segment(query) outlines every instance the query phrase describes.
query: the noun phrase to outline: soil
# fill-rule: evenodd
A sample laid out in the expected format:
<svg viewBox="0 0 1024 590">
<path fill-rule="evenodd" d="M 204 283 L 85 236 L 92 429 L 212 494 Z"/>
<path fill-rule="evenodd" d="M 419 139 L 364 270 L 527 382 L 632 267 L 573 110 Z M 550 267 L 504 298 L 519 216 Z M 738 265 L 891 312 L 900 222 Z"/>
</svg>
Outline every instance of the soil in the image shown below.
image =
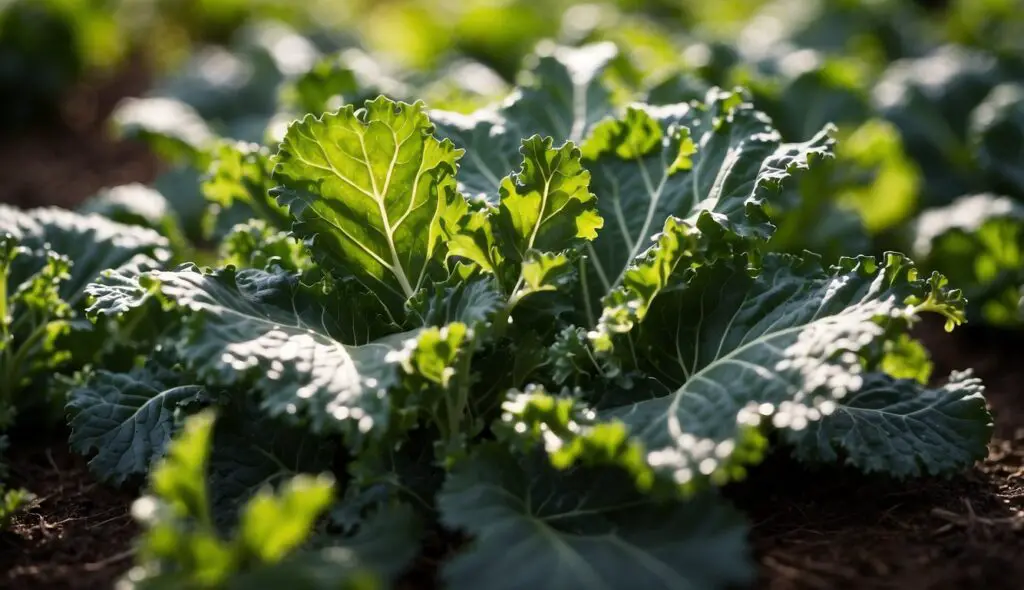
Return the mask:
<svg viewBox="0 0 1024 590">
<path fill-rule="evenodd" d="M 114 581 L 131 566 L 133 540 L 138 531 L 128 509 L 136 494 L 132 491 L 118 491 L 93 481 L 84 460 L 68 451 L 65 433 L 53 440 L 27 447 L 21 444 L 9 457 L 13 484 L 30 489 L 37 497 L 25 512 L 18 516 L 10 530 L 0 535 L 0 588 L 58 590 L 111 588 Z"/>
<path fill-rule="evenodd" d="M 897 482 L 883 477 L 868 477 L 838 467 L 811 471 L 778 456 L 752 472 L 749 481 L 729 492 L 754 523 L 752 542 L 761 568 L 757 587 L 771 590 L 898 589 L 902 590 L 1019 589 L 1024 587 L 1024 385 L 1023 335 L 967 326 L 950 335 L 930 322 L 918 330 L 934 355 L 937 375 L 971 367 L 986 381 L 997 431 L 987 459 L 970 472 L 945 480 Z M 10 456 L 14 480 L 39 496 L 8 532 L 0 535 L 0 589 L 107 589 L 131 564 L 132 539 L 137 532 L 128 511 L 136 490 L 115 491 L 92 480 L 82 459 L 68 453 L 65 432 L 49 440 L 21 446 Z M 64 121 L 28 136 L 0 140 L 0 160 L 7 163 L 0 201 L 25 206 L 47 204 L 71 206 L 105 186 L 127 182 L 151 182 L 157 173 L 156 161 L 143 147 L 110 139 L 103 120 L 120 97 L 141 94 L 148 78 L 137 62 L 116 76 L 85 84 L 68 98 Z M 400 587 L 421 588 L 451 544 L 440 538 Z"/>
<path fill-rule="evenodd" d="M 788 460 L 776 458 L 759 467 L 737 493 L 739 505 L 754 521 L 753 542 L 761 564 L 758 587 L 772 590 L 867 589 L 934 590 L 984 589 L 1024 589 L 1024 390 L 1024 364 L 1020 363 L 1024 335 L 966 326 L 948 335 L 938 323 L 928 322 L 917 331 L 932 352 L 936 376 L 971 367 L 984 380 L 996 427 L 988 457 L 970 472 L 950 479 L 900 482 L 884 477 L 869 477 L 840 468 L 810 472 Z"/>
<path fill-rule="evenodd" d="M 3 164 L 4 180 L 0 192 L 0 202 L 26 207 L 50 205 L 72 207 L 105 187 L 134 182 L 153 182 L 158 172 L 158 161 L 144 146 L 134 142 L 118 141 L 112 136 L 108 124 L 109 115 L 120 100 L 126 97 L 141 95 L 152 84 L 143 58 L 134 58 L 120 71 L 90 78 L 71 90 L 60 105 L 60 115 L 46 127 L 35 127 L 20 133 L 0 136 L 0 160 Z"/>
</svg>

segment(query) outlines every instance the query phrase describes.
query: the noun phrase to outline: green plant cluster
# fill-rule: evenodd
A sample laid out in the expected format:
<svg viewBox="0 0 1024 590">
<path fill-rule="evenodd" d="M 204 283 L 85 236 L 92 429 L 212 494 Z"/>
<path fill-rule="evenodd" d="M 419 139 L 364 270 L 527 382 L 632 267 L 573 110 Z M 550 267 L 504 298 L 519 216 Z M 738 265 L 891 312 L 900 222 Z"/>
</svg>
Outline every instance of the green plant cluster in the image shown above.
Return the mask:
<svg viewBox="0 0 1024 590">
<path fill-rule="evenodd" d="M 999 4 L 954 4 L 943 17 L 890 1 L 795 2 L 726 2 L 713 12 L 695 2 L 557 6 L 562 18 L 473 37 L 473 23 L 491 23 L 522 3 L 384 2 L 367 12 L 347 46 L 278 22 L 243 26 L 228 44 L 204 48 L 146 96 L 126 100 L 112 117 L 117 132 L 145 142 L 169 164 L 154 186 L 111 187 L 73 211 L 0 209 L 0 426 L 68 420 L 71 448 L 87 457 L 94 476 L 111 485 L 147 487 L 133 511 L 145 530 L 123 588 L 272 588 L 389 588 L 422 552 L 425 538 L 464 536 L 438 570 L 445 588 L 728 588 L 750 583 L 755 573 L 745 518 L 722 494 L 772 453 L 904 479 L 957 475 L 985 456 L 993 428 L 981 381 L 968 371 L 938 377 L 910 329 L 930 314 L 952 329 L 966 321 L 1019 323 L 1024 124 L 1012 19 L 1001 18 Z M 388 53 L 374 46 L 384 19 L 399 40 Z"/>
</svg>

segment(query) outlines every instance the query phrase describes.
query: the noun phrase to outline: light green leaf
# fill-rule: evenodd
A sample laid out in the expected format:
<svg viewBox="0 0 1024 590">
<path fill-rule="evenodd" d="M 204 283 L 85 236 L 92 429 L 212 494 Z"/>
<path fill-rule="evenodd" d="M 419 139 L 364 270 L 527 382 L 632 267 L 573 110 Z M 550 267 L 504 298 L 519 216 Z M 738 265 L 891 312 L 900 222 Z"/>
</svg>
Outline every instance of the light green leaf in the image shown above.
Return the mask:
<svg viewBox="0 0 1024 590">
<path fill-rule="evenodd" d="M 889 124 L 878 120 L 870 120 L 841 139 L 836 150 L 835 175 L 834 183 L 838 185 L 832 191 L 837 202 L 841 205 L 855 210 L 863 221 L 866 230 L 873 235 L 893 228 L 906 221 L 916 211 L 921 182 L 920 173 L 904 152 L 898 131 Z"/>
<path fill-rule="evenodd" d="M 571 142 L 553 149 L 551 139 L 534 136 L 522 141 L 522 165 L 519 171 L 505 177 L 501 182 L 498 207 L 485 206 L 467 213 L 453 236 L 449 253 L 473 261 L 482 270 L 496 276 L 513 306 L 529 294 L 565 287 L 573 273 L 571 253 L 596 237 L 604 222 L 596 212 L 594 195 L 588 191 L 590 174 L 581 166 L 580 152 Z"/>
<path fill-rule="evenodd" d="M 386 581 L 393 581 L 419 552 L 419 524 L 416 515 L 406 505 L 383 506 L 361 524 L 354 535 L 339 538 L 325 537 L 313 540 L 314 548 L 296 553 L 273 565 L 264 565 L 231 579 L 228 588 L 240 590 L 278 589 L 284 586 L 297 590 L 383 590 Z"/>
<path fill-rule="evenodd" d="M 269 192 L 276 185 L 271 177 L 272 166 L 269 148 L 250 143 L 221 141 L 211 151 L 212 160 L 207 175 L 202 182 L 202 191 L 206 199 L 223 211 L 239 205 L 249 209 L 251 214 L 280 230 L 291 229 L 291 219 L 284 207 L 278 204 Z"/>
<path fill-rule="evenodd" d="M 615 334 L 629 333 L 638 322 L 642 322 L 657 295 L 672 283 L 674 274 L 684 272 L 696 257 L 699 233 L 694 227 L 675 217 L 668 217 L 662 232 L 655 237 L 655 244 L 640 256 L 624 274 L 621 286 L 608 293 L 602 300 L 603 308 L 596 328 L 587 335 L 595 350 L 600 353 L 611 350 Z"/>
<path fill-rule="evenodd" d="M 623 118 L 604 122 L 582 149 L 593 159 L 585 164 L 592 174 L 591 190 L 597 195 L 598 209 L 607 226 L 587 249 L 586 277 L 580 293 L 584 308 L 591 310 L 586 322 L 593 327 L 599 318 L 595 314 L 602 297 L 620 286 L 631 263 L 648 248 L 671 215 L 722 237 L 707 240 L 721 247 L 734 240 L 765 240 L 774 231 L 764 208 L 778 191 L 780 184 L 796 170 L 809 167 L 814 159 L 830 156 L 832 142 L 828 126 L 803 144 L 784 144 L 766 116 L 754 109 L 740 94 L 710 90 L 704 103 L 682 104 L 660 107 L 640 105 L 629 107 Z"/>
<path fill-rule="evenodd" d="M 934 367 L 929 354 L 923 343 L 908 334 L 902 334 L 895 339 L 888 341 L 882 346 L 882 359 L 874 364 L 882 373 L 897 379 L 912 379 L 923 385 L 930 383 Z"/>
<path fill-rule="evenodd" d="M 446 210 L 457 198 L 454 178 L 456 162 L 462 153 L 449 141 L 437 140 L 421 103 L 410 105 L 380 97 L 356 112 L 351 105 L 320 118 L 308 116 L 292 124 L 277 156 L 273 179 L 280 185 L 273 191 L 281 204 L 287 206 L 295 222 L 292 233 L 308 242 L 315 259 L 330 271 L 344 275 L 351 273 L 376 294 L 395 317 L 400 317 L 404 302 L 441 269 L 445 256 L 441 222 Z"/>
<path fill-rule="evenodd" d="M 981 381 L 967 373 L 953 373 L 945 386 L 924 389 L 915 381 L 894 379 L 884 374 L 865 374 L 863 386 L 839 405 L 834 413 L 810 425 L 805 431 L 787 431 L 786 439 L 795 445 L 794 453 L 802 460 L 834 463 L 841 460 L 866 472 L 880 472 L 900 477 L 949 474 L 969 467 L 987 455 L 987 446 L 993 431 L 992 418 L 986 407 Z"/>
<path fill-rule="evenodd" d="M 451 230 L 452 234 L 448 242 L 449 256 L 463 258 L 475 264 L 482 270 L 495 276 L 502 285 L 515 281 L 514 267 L 508 264 L 500 246 L 499 239 L 495 234 L 494 220 L 497 216 L 497 207 L 486 205 L 480 208 L 467 211 L 456 227 Z"/>
<path fill-rule="evenodd" d="M 167 457 L 160 461 L 151 476 L 151 493 L 136 500 L 132 512 L 145 528 L 137 557 L 137 564 L 119 584 L 127 588 L 259 588 L 269 580 L 280 582 L 287 572 L 298 588 L 374 588 L 377 577 L 354 550 L 362 541 L 346 548 L 343 540 L 323 549 L 303 551 L 315 535 L 315 523 L 332 502 L 334 479 L 328 474 L 318 476 L 302 475 L 291 478 L 275 494 L 269 487 L 261 490 L 241 511 L 241 524 L 233 535 L 220 535 L 211 519 L 205 475 L 214 429 L 213 412 L 204 411 L 187 419 L 182 433 L 170 445 Z M 375 558 L 380 557 L 372 550 L 366 553 Z M 401 533 L 390 538 L 402 539 Z"/>
<path fill-rule="evenodd" d="M 555 252 L 577 247 L 597 237 L 597 232 L 604 224 L 595 209 L 595 196 L 588 191 L 590 175 L 581 165 L 580 152 L 572 143 L 566 143 L 557 149 L 552 147 L 552 141 L 535 135 L 523 141 L 521 152 L 523 156 L 522 170 L 502 180 L 499 195 L 499 207 L 496 222 L 498 234 L 506 257 L 521 262 L 529 251 Z"/>
<path fill-rule="evenodd" d="M 0 485 L 0 531 L 6 531 L 12 520 L 18 513 L 27 508 L 30 503 L 36 496 L 23 489 L 6 489 Z"/>
<path fill-rule="evenodd" d="M 576 266 L 566 253 L 541 253 L 533 251 L 527 254 L 521 266 L 522 278 L 521 287 L 513 295 L 513 304 L 532 294 L 544 292 L 557 292 L 570 289 L 573 282 L 576 278 Z"/>
<path fill-rule="evenodd" d="M 573 469 L 560 473 L 535 454 L 517 460 L 501 449 L 485 446 L 451 474 L 438 500 L 444 525 L 464 530 L 476 539 L 444 568 L 444 577 L 451 590 L 535 588 L 539 590 L 627 590 L 635 588 L 667 589 L 690 588 L 715 589 L 750 583 L 754 573 L 746 541 L 746 529 L 740 517 L 721 500 L 706 494 L 683 503 L 657 505 L 637 493 L 626 476 L 616 470 Z"/>
<path fill-rule="evenodd" d="M 963 289 L 969 303 L 969 316 L 992 324 L 1015 326 L 1024 322 L 1024 317 L 1019 310 L 1024 280 L 1024 206 L 1010 198 L 986 193 L 961 197 L 948 206 L 927 210 L 919 216 L 914 225 L 914 254 L 924 267 L 941 271 Z"/>
<path fill-rule="evenodd" d="M 201 524 L 210 524 L 210 512 L 205 477 L 205 471 L 211 445 L 215 414 L 212 410 L 205 410 L 185 420 L 181 433 L 169 444 L 166 454 L 154 468 L 150 475 L 151 492 L 166 505 L 173 518 L 186 519 L 196 519 Z M 159 516 L 151 511 L 139 510 L 133 506 L 133 511 L 146 512 L 146 516 Z"/>
<path fill-rule="evenodd" d="M 221 242 L 218 253 L 220 266 L 232 265 L 238 268 L 266 269 L 273 264 L 290 271 L 302 271 L 311 267 L 312 263 L 302 244 L 286 232 L 277 230 L 261 219 L 254 219 L 244 224 L 236 225 Z"/>
<path fill-rule="evenodd" d="M 514 449 L 531 452 L 541 445 L 553 466 L 563 470 L 578 464 L 601 466 L 618 466 L 635 478 L 637 487 L 645 492 L 650 491 L 655 481 L 647 462 L 643 446 L 630 438 L 628 428 L 620 421 L 598 422 L 595 411 L 579 397 L 564 391 L 559 395 L 549 394 L 542 386 L 530 385 L 523 391 L 511 390 L 503 404 L 501 419 L 493 426 L 498 439 L 510 444 Z"/>
<path fill-rule="evenodd" d="M 71 358 L 72 352 L 58 345 L 58 341 L 69 332 L 74 309 L 59 296 L 62 286 L 70 277 L 70 259 L 45 248 L 34 252 L 20 245 L 18 239 L 10 234 L 0 234 L 0 433 L 11 426 L 18 412 L 43 410 L 41 418 L 46 419 L 48 401 L 44 387 L 31 388 L 33 381 L 44 379 L 65 365 Z"/>
<path fill-rule="evenodd" d="M 243 546 L 246 553 L 265 563 L 276 563 L 304 543 L 319 516 L 328 508 L 333 498 L 334 478 L 327 475 L 314 476 L 298 475 L 288 480 L 275 494 L 268 487 L 257 494 L 243 507 L 237 541 Z"/>
</svg>

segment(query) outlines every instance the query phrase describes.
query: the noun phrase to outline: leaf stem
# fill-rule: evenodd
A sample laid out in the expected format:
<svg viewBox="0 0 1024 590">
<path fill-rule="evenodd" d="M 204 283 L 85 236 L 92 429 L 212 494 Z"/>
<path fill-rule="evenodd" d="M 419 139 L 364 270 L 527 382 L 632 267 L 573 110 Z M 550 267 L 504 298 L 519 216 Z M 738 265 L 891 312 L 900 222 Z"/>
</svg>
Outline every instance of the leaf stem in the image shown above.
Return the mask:
<svg viewBox="0 0 1024 590">
<path fill-rule="evenodd" d="M 450 395 L 446 397 L 448 409 L 448 431 L 445 436 L 450 448 L 452 444 L 458 444 L 457 438 L 462 432 L 463 422 L 469 402 L 469 382 L 473 347 L 469 346 L 461 352 L 455 367 L 455 374 L 452 378 L 450 390 L 454 390 L 454 396 Z"/>
</svg>

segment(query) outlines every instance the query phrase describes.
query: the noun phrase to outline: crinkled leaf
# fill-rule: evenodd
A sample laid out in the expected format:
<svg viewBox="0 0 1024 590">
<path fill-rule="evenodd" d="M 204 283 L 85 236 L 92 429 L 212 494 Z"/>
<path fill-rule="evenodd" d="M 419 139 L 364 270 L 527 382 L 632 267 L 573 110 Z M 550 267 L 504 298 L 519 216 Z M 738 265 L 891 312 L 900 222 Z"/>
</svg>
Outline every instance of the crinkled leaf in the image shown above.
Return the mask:
<svg viewBox="0 0 1024 590">
<path fill-rule="evenodd" d="M 551 140 L 534 136 L 522 142 L 522 165 L 519 171 L 506 176 L 500 183 L 498 207 L 485 207 L 467 213 L 449 244 L 450 255 L 468 259 L 484 271 L 495 275 L 513 303 L 532 293 L 565 287 L 573 273 L 571 253 L 596 237 L 604 222 L 597 213 L 594 195 L 588 191 L 590 175 L 582 166 L 580 152 L 571 142 L 554 149 Z"/>
<path fill-rule="evenodd" d="M 72 449 L 84 455 L 93 455 L 89 462 L 90 470 L 100 479 L 118 484 L 133 476 L 147 473 L 153 461 L 162 456 L 167 444 L 178 425 L 176 417 L 178 412 L 190 405 L 208 402 L 212 399 L 203 387 L 175 368 L 165 354 L 155 356 L 144 365 L 125 373 L 114 373 L 102 370 L 95 373 L 83 385 L 71 390 L 67 404 L 71 433 L 69 441 Z"/>
<path fill-rule="evenodd" d="M 496 222 L 499 240 L 505 256 L 521 262 L 529 251 L 555 252 L 579 246 L 595 238 L 603 223 L 595 208 L 595 196 L 589 192 L 590 173 L 582 167 L 579 150 L 571 143 L 566 143 L 557 148 L 552 148 L 552 141 L 535 135 L 523 141 L 521 152 L 523 156 L 522 168 L 518 173 L 508 176 L 502 181 L 499 192 L 499 206 Z"/>
<path fill-rule="evenodd" d="M 221 142 L 211 151 L 212 159 L 207 176 L 202 183 L 202 191 L 207 200 L 224 211 L 236 206 L 244 207 L 248 212 L 279 230 L 288 230 L 291 226 L 291 220 L 286 210 L 269 194 L 275 184 L 271 177 L 272 166 L 269 148 L 245 142 Z"/>
<path fill-rule="evenodd" d="M 671 284 L 677 272 L 682 273 L 695 260 L 699 235 L 697 229 L 676 217 L 669 217 L 666 221 L 662 232 L 655 237 L 655 243 L 624 272 L 621 286 L 607 294 L 602 300 L 603 308 L 596 327 L 588 336 L 597 351 L 603 351 L 611 349 L 613 335 L 631 331 L 636 324 L 644 319 L 651 305 L 660 292 Z M 563 375 L 568 376 L 572 372 L 567 372 Z"/>
<path fill-rule="evenodd" d="M 768 246 L 774 250 L 798 254 L 805 250 L 816 252 L 829 261 L 835 261 L 842 256 L 868 252 L 874 249 L 869 236 L 876 236 L 892 230 L 908 220 L 917 210 L 922 175 L 904 151 L 898 130 L 891 123 L 878 119 L 871 119 L 856 128 L 839 130 L 834 160 L 822 163 L 797 179 L 771 208 L 773 221 L 779 226 Z"/>
<path fill-rule="evenodd" d="M 441 269 L 445 247 L 442 241 L 441 218 L 459 196 L 455 192 L 455 163 L 462 153 L 448 141 L 437 140 L 421 103 L 410 105 L 380 97 L 357 111 L 350 105 L 319 118 L 308 116 L 291 125 L 279 151 L 273 179 L 280 185 L 273 191 L 295 220 L 293 234 L 307 241 L 316 260 L 332 272 L 351 273 L 376 294 L 395 317 L 400 317 L 404 302 Z"/>
<path fill-rule="evenodd" d="M 73 261 L 69 279 L 63 282 L 60 288 L 60 297 L 75 307 L 83 300 L 86 285 L 107 269 L 119 267 L 141 255 L 159 262 L 168 259 L 168 240 L 156 232 L 146 228 L 123 225 L 97 215 L 83 215 L 55 208 L 43 208 L 24 211 L 0 204 L 0 235 L 10 234 L 32 253 L 16 258 L 9 280 L 16 284 L 36 272 L 46 264 L 46 252 L 51 251 L 65 256 Z"/>
<path fill-rule="evenodd" d="M 484 446 L 450 476 L 438 500 L 443 523 L 467 531 L 476 539 L 444 568 L 444 577 L 452 590 L 532 588 L 545 589 L 724 588 L 751 582 L 753 574 L 743 520 L 719 499 L 705 494 L 685 503 L 657 505 L 639 495 L 621 471 L 576 468 L 560 473 L 535 454 L 517 460 L 503 450 Z"/>
<path fill-rule="evenodd" d="M 993 432 L 993 423 L 982 395 L 984 388 L 980 380 L 967 373 L 954 373 L 947 384 L 940 387 L 923 389 L 917 381 L 895 379 L 883 374 L 874 373 L 865 376 L 863 386 L 840 404 L 833 413 L 799 432 L 789 431 L 786 437 L 795 447 L 795 455 L 802 460 L 834 463 L 841 460 L 866 472 L 881 472 L 900 477 L 948 474 L 967 468 L 987 455 L 987 446 Z"/>
<path fill-rule="evenodd" d="M 522 391 L 511 390 L 503 404 L 500 422 L 495 422 L 494 429 L 499 439 L 509 444 L 514 449 L 529 452 L 542 445 L 552 465 L 559 469 L 567 469 L 578 464 L 603 466 L 612 465 L 623 469 L 633 477 L 638 488 L 646 492 L 651 491 L 656 482 L 646 461 L 646 454 L 642 445 L 630 438 L 628 429 L 621 421 L 599 422 L 593 409 L 577 396 L 564 391 L 558 395 L 551 395 L 542 386 L 530 385 Z"/>
<path fill-rule="evenodd" d="M 369 341 L 372 318 L 365 317 L 366 309 L 348 309 L 350 301 L 334 298 L 329 308 L 298 284 L 295 276 L 283 272 L 271 273 L 255 270 L 202 272 L 193 266 L 172 272 L 156 271 L 118 279 L 116 275 L 88 288 L 97 301 L 90 313 L 106 315 L 130 312 L 156 297 L 185 317 L 191 334 L 180 345 L 177 352 L 202 383 L 213 386 L 251 385 L 260 395 L 260 407 L 270 415 L 308 421 L 314 432 L 345 432 L 354 437 L 373 430 L 386 432 L 391 405 L 383 392 L 398 379 L 397 363 L 388 356 L 416 338 L 415 333 L 400 333 Z"/>
<path fill-rule="evenodd" d="M 454 274 L 447 282 L 433 284 L 429 289 L 424 289 L 409 301 L 410 311 L 420 319 L 419 323 L 424 326 L 441 326 L 455 322 L 481 328 L 492 320 L 497 311 L 503 307 L 504 303 L 494 281 L 487 276 L 467 279 Z"/>
<path fill-rule="evenodd" d="M 502 179 L 511 172 L 519 158 L 520 140 L 535 135 L 553 138 L 557 145 L 569 140 L 577 144 L 589 136 L 595 124 L 614 111 L 610 92 L 601 81 L 601 76 L 618 52 L 612 43 L 598 43 L 578 48 L 559 46 L 542 48 L 535 57 L 536 63 L 525 75 L 522 85 L 498 109 L 484 109 L 472 115 L 438 112 L 430 114 L 438 125 L 437 134 L 466 149 L 466 157 L 460 162 L 459 190 L 470 197 L 486 199 L 495 204 Z"/>
<path fill-rule="evenodd" d="M 715 232 L 725 229 L 726 235 L 746 239 L 767 239 L 774 229 L 763 207 L 794 169 L 808 167 L 814 158 L 829 156 L 832 142 L 827 127 L 805 143 L 784 145 L 767 118 L 737 94 L 712 89 L 703 103 L 682 104 L 663 107 L 631 106 L 621 120 L 606 119 L 583 148 L 593 160 L 586 164 L 592 174 L 591 188 L 597 196 L 598 210 L 606 221 L 606 227 L 587 249 L 586 277 L 581 295 L 585 306 L 595 313 L 603 296 L 620 286 L 633 260 L 647 249 L 670 215 Z M 586 319 L 592 326 L 598 319 L 594 314 Z M 717 247 L 729 240 L 713 239 Z"/>
<path fill-rule="evenodd" d="M 921 279 L 908 259 L 890 252 L 882 262 L 867 257 L 844 259 L 826 273 L 814 257 L 767 256 L 757 274 L 748 271 L 743 259 L 706 266 L 690 274 L 686 283 L 676 283 L 658 294 L 644 320 L 614 341 L 614 353 L 624 367 L 640 369 L 661 383 L 658 387 L 610 388 L 596 395 L 600 419 L 624 421 L 632 437 L 644 445 L 652 469 L 684 485 L 709 475 L 716 483 L 744 476 L 744 465 L 759 461 L 764 450 L 759 418 L 771 416 L 771 425 L 782 430 L 802 431 L 812 422 L 833 412 L 842 399 L 859 391 L 863 384 L 862 365 L 877 356 L 883 344 L 903 333 L 919 313 L 934 312 L 946 316 L 948 328 L 963 320 L 963 300 L 958 291 L 950 291 L 940 274 Z"/>
<path fill-rule="evenodd" d="M 548 253 L 530 252 L 521 265 L 522 282 L 520 287 L 513 295 L 515 302 L 521 301 L 526 297 L 537 293 L 548 292 L 564 293 L 570 289 L 577 277 L 576 266 L 571 258 L 565 253 Z"/>
<path fill-rule="evenodd" d="M 288 271 L 300 271 L 310 268 L 312 264 L 301 242 L 294 239 L 288 232 L 277 230 L 261 219 L 253 219 L 246 223 L 235 226 L 232 230 L 221 242 L 218 254 L 220 264 L 224 266 L 231 265 L 240 268 L 266 269 L 274 264 Z"/>
</svg>

